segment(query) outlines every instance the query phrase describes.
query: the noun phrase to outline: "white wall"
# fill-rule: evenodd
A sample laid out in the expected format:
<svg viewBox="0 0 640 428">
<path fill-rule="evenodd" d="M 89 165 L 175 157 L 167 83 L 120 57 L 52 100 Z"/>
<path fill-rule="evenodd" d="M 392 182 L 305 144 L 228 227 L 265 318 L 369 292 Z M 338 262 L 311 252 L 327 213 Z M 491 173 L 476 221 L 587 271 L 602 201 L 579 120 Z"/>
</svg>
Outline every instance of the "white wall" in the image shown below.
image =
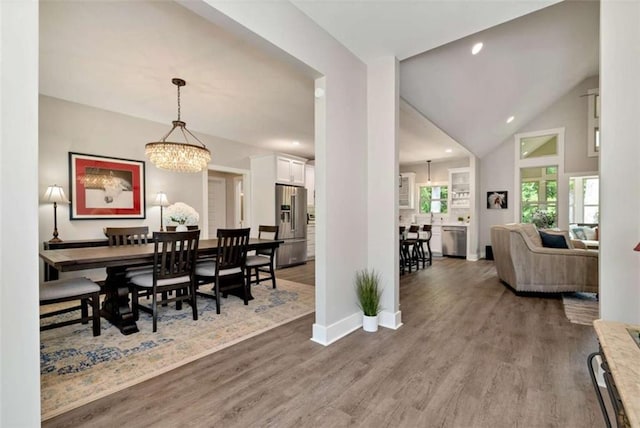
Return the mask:
<svg viewBox="0 0 640 428">
<path fill-rule="evenodd" d="M 490 226 L 497 224 L 503 224 L 517 221 L 518 214 L 514 209 L 514 198 L 520 197 L 514 186 L 514 176 L 515 172 L 514 159 L 514 134 L 565 127 L 565 177 L 560 177 L 559 186 L 568 186 L 568 176 L 573 173 L 598 171 L 598 157 L 587 157 L 587 97 L 580 97 L 590 89 L 598 87 L 598 76 L 585 79 L 534 119 L 519 129 L 492 152 L 481 159 L 480 164 L 480 182 L 479 191 L 480 195 L 479 216 L 480 221 L 479 230 L 479 244 L 482 255 L 486 245 L 490 245 Z M 482 203 L 487 191 L 504 190 L 508 191 L 508 210 L 497 210 L 487 209 Z M 562 211 L 568 214 L 568 202 L 566 198 L 559 203 L 563 205 Z M 568 223 L 568 219 L 558 219 L 563 221 Z"/>
<path fill-rule="evenodd" d="M 160 170 L 147 161 L 144 151 L 146 143 L 157 140 L 170 129 L 170 125 L 132 117 L 46 96 L 40 96 L 39 115 L 39 169 L 40 173 L 38 195 L 42 196 L 48 185 L 56 183 L 64 187 L 66 195 L 70 198 L 68 152 L 75 152 L 145 161 L 146 189 L 146 219 L 122 220 L 69 220 L 69 206 L 60 204 L 58 208 L 58 230 L 62 240 L 99 238 L 104 236 L 101 228 L 108 226 L 149 225 L 151 232 L 160 228 L 160 208 L 152 205 L 157 192 L 164 191 L 171 203 L 183 202 L 195 208 L 201 216 L 201 226 L 206 204 L 203 195 L 203 181 L 201 173 L 189 174 Z M 201 134 L 197 134 L 212 152 L 212 164 L 249 169 L 249 155 L 265 154 L 264 150 L 252 146 Z M 39 210 L 40 242 L 50 239 L 53 227 L 53 209 L 51 204 L 41 202 Z"/>
<path fill-rule="evenodd" d="M 325 344 L 331 343 L 358 326 L 353 324 L 354 314 L 358 313 L 353 286 L 355 271 L 367 267 L 367 168 L 366 67 L 362 62 L 298 9 L 288 2 L 234 2 L 206 0 L 215 10 L 200 3 L 184 2 L 185 6 L 222 26 L 237 28 L 237 23 L 324 76 L 323 84 L 326 90 L 323 102 L 325 123 L 316 123 L 316 293 L 316 322 L 313 329 L 313 340 Z M 318 127 L 325 128 L 319 133 Z"/>
<path fill-rule="evenodd" d="M 640 239 L 640 31 L 640 2 L 619 2 L 601 1 L 601 121 L 602 137 L 600 165 L 601 169 L 600 200 L 600 311 L 602 319 L 640 324 L 640 253 L 631 251 Z"/>
<path fill-rule="evenodd" d="M 0 8 L 0 200 L 0 427 L 36 427 L 40 425 L 40 391 L 38 281 L 37 223 L 38 163 L 37 142 L 38 64 L 38 2 L 0 1 Z"/>
</svg>

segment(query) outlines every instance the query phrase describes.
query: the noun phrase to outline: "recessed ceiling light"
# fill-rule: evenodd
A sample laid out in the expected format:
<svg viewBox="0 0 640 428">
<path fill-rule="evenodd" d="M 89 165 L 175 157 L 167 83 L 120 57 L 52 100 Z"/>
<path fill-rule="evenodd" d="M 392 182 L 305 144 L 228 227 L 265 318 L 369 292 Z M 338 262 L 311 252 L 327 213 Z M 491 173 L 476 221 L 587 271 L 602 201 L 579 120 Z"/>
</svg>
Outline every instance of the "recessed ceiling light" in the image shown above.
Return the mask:
<svg viewBox="0 0 640 428">
<path fill-rule="evenodd" d="M 471 51 L 473 55 L 475 55 L 479 53 L 482 49 L 483 47 L 483 43 L 481 42 L 474 44 Z"/>
<path fill-rule="evenodd" d="M 293 140 L 292 145 L 296 146 L 300 145 L 300 142 L 298 141 L 294 141 Z"/>
<path fill-rule="evenodd" d="M 514 116 L 510 116 L 507 120 L 507 121 L 505 122 L 510 123 L 514 120 Z"/>
<path fill-rule="evenodd" d="M 453 150 L 449 148 L 444 151 L 447 153 L 452 153 Z"/>
</svg>

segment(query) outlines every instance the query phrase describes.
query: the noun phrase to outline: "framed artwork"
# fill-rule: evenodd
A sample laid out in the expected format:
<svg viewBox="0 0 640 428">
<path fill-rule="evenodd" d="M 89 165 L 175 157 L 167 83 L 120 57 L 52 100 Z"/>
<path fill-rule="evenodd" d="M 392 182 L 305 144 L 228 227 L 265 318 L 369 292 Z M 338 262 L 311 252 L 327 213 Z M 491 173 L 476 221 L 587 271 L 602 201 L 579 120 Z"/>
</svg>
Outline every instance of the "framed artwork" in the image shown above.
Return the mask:
<svg viewBox="0 0 640 428">
<path fill-rule="evenodd" d="M 70 195 L 71 199 L 70 220 L 86 219 L 145 219 L 145 161 L 140 161 L 69 152 Z"/>
<path fill-rule="evenodd" d="M 508 209 L 508 191 L 488 191 L 487 194 L 487 209 Z"/>
</svg>

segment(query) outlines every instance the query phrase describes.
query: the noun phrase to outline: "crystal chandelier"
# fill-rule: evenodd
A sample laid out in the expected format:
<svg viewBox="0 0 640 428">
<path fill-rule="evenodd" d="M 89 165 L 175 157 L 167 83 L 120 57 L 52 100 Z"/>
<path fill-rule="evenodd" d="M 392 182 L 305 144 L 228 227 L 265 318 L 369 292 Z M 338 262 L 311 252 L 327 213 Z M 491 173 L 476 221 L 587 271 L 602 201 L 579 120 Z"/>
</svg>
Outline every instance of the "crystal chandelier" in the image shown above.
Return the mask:
<svg viewBox="0 0 640 428">
<path fill-rule="evenodd" d="M 145 147 L 145 153 L 156 167 L 163 169 L 180 172 L 199 172 L 206 168 L 211 159 L 211 153 L 202 142 L 186 128 L 186 123 L 180 120 L 180 87 L 185 86 L 186 82 L 182 79 L 177 78 L 173 78 L 171 82 L 177 86 L 177 95 L 178 115 L 177 120 L 172 121 L 173 126 L 169 132 L 158 142 L 147 143 Z M 185 139 L 186 143 L 179 143 L 166 141 L 166 139 L 176 128 L 180 129 Z M 190 144 L 187 134 L 194 138 L 200 145 Z"/>
</svg>

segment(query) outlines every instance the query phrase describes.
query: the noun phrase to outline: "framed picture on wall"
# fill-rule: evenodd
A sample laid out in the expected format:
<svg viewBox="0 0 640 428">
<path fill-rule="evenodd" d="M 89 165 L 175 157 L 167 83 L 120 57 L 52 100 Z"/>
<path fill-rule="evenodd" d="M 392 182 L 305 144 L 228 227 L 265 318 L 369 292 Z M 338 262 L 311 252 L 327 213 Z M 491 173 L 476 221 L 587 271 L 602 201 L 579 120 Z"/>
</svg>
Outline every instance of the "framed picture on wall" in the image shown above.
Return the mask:
<svg viewBox="0 0 640 428">
<path fill-rule="evenodd" d="M 487 209 L 508 209 L 508 191 L 488 191 L 487 194 Z"/>
<path fill-rule="evenodd" d="M 70 215 L 71 220 L 88 219 L 145 219 L 145 162 L 141 161 L 69 152 L 69 167 L 71 204 Z"/>
</svg>

